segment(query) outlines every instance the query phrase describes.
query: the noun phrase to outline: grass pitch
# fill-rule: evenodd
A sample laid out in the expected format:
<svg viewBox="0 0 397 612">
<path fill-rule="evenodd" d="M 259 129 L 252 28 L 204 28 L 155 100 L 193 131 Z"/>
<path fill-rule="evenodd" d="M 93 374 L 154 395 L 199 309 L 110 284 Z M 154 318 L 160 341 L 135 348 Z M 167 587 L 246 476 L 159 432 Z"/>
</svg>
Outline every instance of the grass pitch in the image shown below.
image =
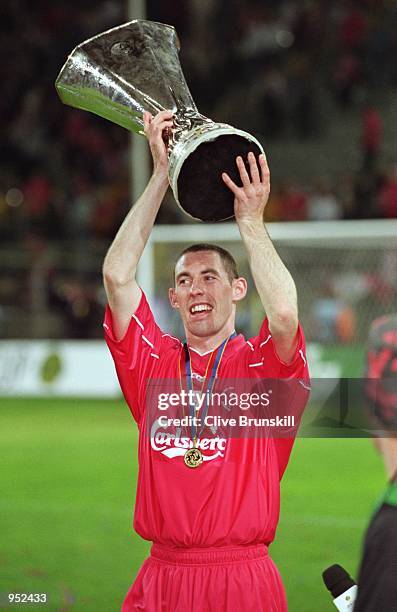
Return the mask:
<svg viewBox="0 0 397 612">
<path fill-rule="evenodd" d="M 60 611 L 112 612 L 120 610 L 121 602 L 150 546 L 132 531 L 132 522 L 137 466 L 136 428 L 126 406 L 121 402 L 51 399 L 47 400 L 3 399 L 0 404 L 1 477 L 0 520 L 1 528 L 0 551 L 0 608 L 6 607 L 6 593 L 48 593 L 49 604 L 14 604 L 9 608 Z M 371 512 L 384 487 L 385 479 L 381 460 L 376 454 L 369 440 L 298 439 L 282 485 L 282 510 L 276 541 L 271 548 L 271 554 L 278 566 L 286 586 L 290 612 L 326 612 L 335 609 L 322 583 L 321 571 L 337 561 L 356 577 L 363 533 Z"/>
</svg>

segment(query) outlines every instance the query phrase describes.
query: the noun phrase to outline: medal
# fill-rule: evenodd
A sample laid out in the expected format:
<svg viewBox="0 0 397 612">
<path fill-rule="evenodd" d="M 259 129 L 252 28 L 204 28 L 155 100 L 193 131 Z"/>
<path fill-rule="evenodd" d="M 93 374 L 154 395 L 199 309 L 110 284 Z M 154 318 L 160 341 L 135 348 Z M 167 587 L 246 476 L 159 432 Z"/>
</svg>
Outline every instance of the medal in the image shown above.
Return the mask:
<svg viewBox="0 0 397 612">
<path fill-rule="evenodd" d="M 193 441 L 193 447 L 186 452 L 184 456 L 184 462 L 187 467 L 191 468 L 195 468 L 199 466 L 203 461 L 203 455 L 200 449 L 196 448 L 197 440 L 196 437 Z"/>
<path fill-rule="evenodd" d="M 203 430 L 205 425 L 205 419 L 207 415 L 209 406 L 209 397 L 212 392 L 220 363 L 226 346 L 229 340 L 237 335 L 235 332 L 229 337 L 220 345 L 216 351 L 216 355 L 214 361 L 213 357 L 215 350 L 212 352 L 208 362 L 201 390 L 201 395 L 205 390 L 208 370 L 211 362 L 213 361 L 208 387 L 206 391 L 206 401 L 201 418 L 204 423 L 197 434 L 195 419 L 196 406 L 189 401 L 190 416 L 192 417 L 191 438 L 193 441 L 193 447 L 187 450 L 184 456 L 184 462 L 187 467 L 192 468 L 196 468 L 203 463 L 204 459 L 202 451 L 198 448 L 199 442 L 199 437 Z M 186 376 L 187 386 L 190 392 L 194 392 L 191 365 L 190 353 L 186 342 L 184 346 Z M 180 381 L 182 390 L 182 376 L 180 372 Z"/>
</svg>

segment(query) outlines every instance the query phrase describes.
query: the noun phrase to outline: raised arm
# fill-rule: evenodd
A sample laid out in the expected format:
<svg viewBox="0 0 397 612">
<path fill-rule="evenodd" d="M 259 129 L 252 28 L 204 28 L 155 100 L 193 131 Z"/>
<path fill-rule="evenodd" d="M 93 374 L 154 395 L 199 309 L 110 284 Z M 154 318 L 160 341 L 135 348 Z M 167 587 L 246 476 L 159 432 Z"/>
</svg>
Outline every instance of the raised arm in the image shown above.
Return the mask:
<svg viewBox="0 0 397 612">
<path fill-rule="evenodd" d="M 108 300 L 112 313 L 114 329 L 117 339 L 121 339 L 127 330 L 130 320 L 140 301 L 141 291 L 136 281 L 136 272 L 138 264 L 154 224 L 157 213 L 168 187 L 168 161 L 166 145 L 163 138 L 164 130 L 172 128 L 172 111 L 162 111 L 154 117 L 149 113 L 144 113 L 144 130 L 148 139 L 153 159 L 153 173 L 145 190 L 129 212 L 121 226 L 104 260 L 103 271 L 104 284 Z"/>
<path fill-rule="evenodd" d="M 225 172 L 221 176 L 235 196 L 234 207 L 236 221 L 247 252 L 251 271 L 261 300 L 269 321 L 269 326 L 276 348 L 278 356 L 285 362 L 291 361 L 297 345 L 298 312 L 296 287 L 291 275 L 277 253 L 265 227 L 263 218 L 270 191 L 270 173 L 264 154 L 259 157 L 259 169 L 253 152 L 248 155 L 249 174 L 242 159 L 238 157 L 236 161 L 243 187 L 238 187 Z"/>
</svg>

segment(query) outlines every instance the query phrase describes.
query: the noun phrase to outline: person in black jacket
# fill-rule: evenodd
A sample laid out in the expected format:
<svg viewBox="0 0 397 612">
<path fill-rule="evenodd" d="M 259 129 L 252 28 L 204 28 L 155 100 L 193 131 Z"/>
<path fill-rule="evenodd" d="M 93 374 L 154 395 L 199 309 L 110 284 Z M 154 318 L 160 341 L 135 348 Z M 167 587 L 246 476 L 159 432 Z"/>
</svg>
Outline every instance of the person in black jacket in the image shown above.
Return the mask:
<svg viewBox="0 0 397 612">
<path fill-rule="evenodd" d="M 353 612 L 397 612 L 397 314 L 381 317 L 373 322 L 370 329 L 365 388 L 366 404 L 373 429 L 378 432 L 374 442 L 383 457 L 388 478 L 388 485 L 370 521 L 365 537 L 363 551 L 358 580 L 358 593 Z"/>
</svg>

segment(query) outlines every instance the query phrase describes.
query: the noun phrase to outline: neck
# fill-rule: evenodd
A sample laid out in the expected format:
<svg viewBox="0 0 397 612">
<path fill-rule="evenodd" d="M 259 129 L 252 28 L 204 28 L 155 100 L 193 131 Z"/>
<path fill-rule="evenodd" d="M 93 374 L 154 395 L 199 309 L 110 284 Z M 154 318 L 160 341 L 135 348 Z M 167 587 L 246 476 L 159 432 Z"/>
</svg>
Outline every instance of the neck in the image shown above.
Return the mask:
<svg viewBox="0 0 397 612">
<path fill-rule="evenodd" d="M 228 338 L 232 334 L 234 330 L 234 321 L 228 325 L 223 328 L 217 333 L 211 336 L 205 337 L 200 337 L 190 333 L 187 329 L 186 332 L 186 338 L 188 346 L 202 354 L 211 351 L 215 349 L 222 344 L 222 342 Z"/>
</svg>

